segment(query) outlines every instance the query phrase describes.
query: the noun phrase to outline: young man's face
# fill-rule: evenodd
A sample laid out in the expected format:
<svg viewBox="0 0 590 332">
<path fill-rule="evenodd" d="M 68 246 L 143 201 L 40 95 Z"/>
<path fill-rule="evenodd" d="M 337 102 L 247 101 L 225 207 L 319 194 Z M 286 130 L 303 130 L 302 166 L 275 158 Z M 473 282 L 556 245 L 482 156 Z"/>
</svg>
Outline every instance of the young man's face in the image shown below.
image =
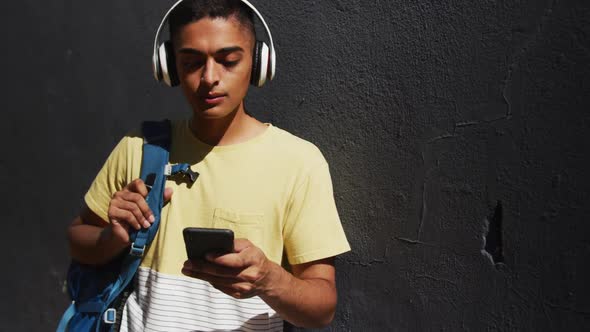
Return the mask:
<svg viewBox="0 0 590 332">
<path fill-rule="evenodd" d="M 180 29 L 175 38 L 174 43 L 177 70 L 181 87 L 185 96 L 192 107 L 195 116 L 208 119 L 223 118 L 243 107 L 243 102 L 249 86 L 252 64 L 252 53 L 254 42 L 253 35 L 237 21 L 234 17 L 226 18 L 204 18 L 184 26 Z"/>
</svg>

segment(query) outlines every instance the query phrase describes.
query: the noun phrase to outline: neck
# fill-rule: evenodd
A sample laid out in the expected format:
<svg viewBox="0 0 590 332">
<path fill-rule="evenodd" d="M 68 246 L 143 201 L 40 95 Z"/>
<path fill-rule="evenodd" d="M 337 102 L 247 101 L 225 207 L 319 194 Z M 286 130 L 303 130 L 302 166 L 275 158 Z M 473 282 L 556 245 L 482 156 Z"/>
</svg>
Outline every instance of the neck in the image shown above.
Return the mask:
<svg viewBox="0 0 590 332">
<path fill-rule="evenodd" d="M 190 122 L 190 128 L 192 132 L 198 139 L 207 144 L 214 146 L 221 146 L 242 143 L 262 133 L 266 126 L 254 118 L 246 114 L 242 103 L 235 111 L 222 118 L 216 118 L 212 119 L 193 116 Z"/>
</svg>

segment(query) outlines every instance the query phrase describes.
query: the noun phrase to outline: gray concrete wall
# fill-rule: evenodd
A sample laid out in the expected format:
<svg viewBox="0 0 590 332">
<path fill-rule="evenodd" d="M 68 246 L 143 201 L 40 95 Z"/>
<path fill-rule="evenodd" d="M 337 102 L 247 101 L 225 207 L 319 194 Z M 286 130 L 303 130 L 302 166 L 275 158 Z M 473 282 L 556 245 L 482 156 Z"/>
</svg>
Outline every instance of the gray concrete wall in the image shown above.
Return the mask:
<svg viewBox="0 0 590 332">
<path fill-rule="evenodd" d="M 590 123 L 590 4 L 586 1 L 426 1 L 292 0 L 255 2 L 266 17 L 276 38 L 279 61 L 276 81 L 250 94 L 247 106 L 251 113 L 316 143 L 330 162 L 338 207 L 354 251 L 337 260 L 340 302 L 336 319 L 328 331 L 582 331 L 590 329 L 590 278 L 589 167 Z M 150 61 L 153 32 L 171 1 L 24 1 L 3 2 L 2 103 L 0 174 L 3 230 L 3 269 L 0 331 L 51 331 L 68 301 L 61 288 L 68 262 L 64 230 L 80 208 L 82 196 L 113 145 L 130 128 L 136 127 L 140 120 L 182 116 L 190 113 L 178 90 L 168 89 L 152 81 Z"/>
</svg>

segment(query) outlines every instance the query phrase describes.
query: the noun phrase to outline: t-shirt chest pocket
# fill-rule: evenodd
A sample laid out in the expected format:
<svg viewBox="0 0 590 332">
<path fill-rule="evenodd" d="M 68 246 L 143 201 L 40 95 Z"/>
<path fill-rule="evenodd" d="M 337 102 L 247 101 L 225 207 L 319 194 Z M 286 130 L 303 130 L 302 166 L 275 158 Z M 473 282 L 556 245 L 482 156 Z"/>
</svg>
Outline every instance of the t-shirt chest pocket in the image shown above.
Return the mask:
<svg viewBox="0 0 590 332">
<path fill-rule="evenodd" d="M 213 222 L 214 228 L 224 228 L 232 230 L 236 239 L 247 239 L 258 247 L 263 249 L 264 245 L 263 227 L 264 213 L 239 213 L 226 209 L 218 208 L 214 210 Z"/>
</svg>

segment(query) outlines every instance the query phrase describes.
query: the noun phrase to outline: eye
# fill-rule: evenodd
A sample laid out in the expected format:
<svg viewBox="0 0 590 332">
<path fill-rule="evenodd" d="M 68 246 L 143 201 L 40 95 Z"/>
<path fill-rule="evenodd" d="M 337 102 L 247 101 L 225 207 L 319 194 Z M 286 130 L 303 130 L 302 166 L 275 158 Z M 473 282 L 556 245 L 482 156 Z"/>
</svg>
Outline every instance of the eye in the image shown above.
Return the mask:
<svg viewBox="0 0 590 332">
<path fill-rule="evenodd" d="M 239 63 L 240 60 L 235 60 L 231 61 L 227 60 L 222 60 L 224 61 L 220 61 L 222 62 L 220 63 L 226 67 L 231 68 L 235 66 Z"/>
<path fill-rule="evenodd" d="M 203 58 L 199 56 L 195 56 L 191 54 L 180 54 L 180 55 L 177 59 L 179 65 L 182 70 L 188 72 L 194 71 L 198 69 L 204 65 L 204 60 Z"/>
<path fill-rule="evenodd" d="M 203 66 L 203 62 L 199 59 L 191 58 L 183 58 L 185 59 L 180 59 L 180 63 L 181 67 L 184 71 L 193 71 Z"/>
</svg>

